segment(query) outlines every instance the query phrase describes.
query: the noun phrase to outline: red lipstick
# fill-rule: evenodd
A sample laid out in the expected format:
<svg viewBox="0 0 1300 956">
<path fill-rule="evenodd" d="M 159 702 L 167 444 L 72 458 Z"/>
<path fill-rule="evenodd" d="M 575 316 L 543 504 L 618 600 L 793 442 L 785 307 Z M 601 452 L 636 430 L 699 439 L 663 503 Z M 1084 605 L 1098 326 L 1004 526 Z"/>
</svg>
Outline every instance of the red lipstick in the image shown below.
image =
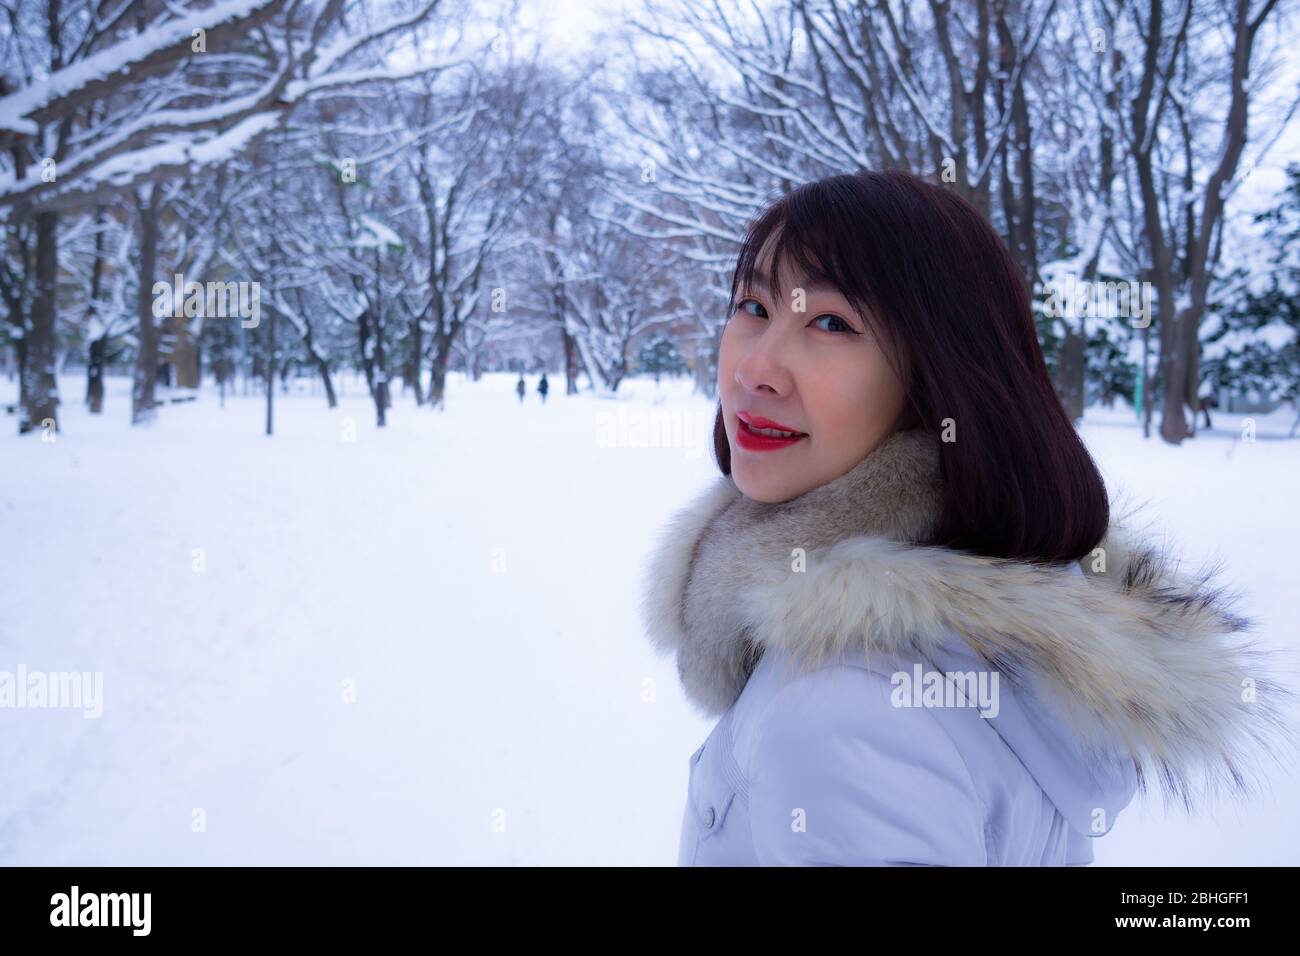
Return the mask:
<svg viewBox="0 0 1300 956">
<path fill-rule="evenodd" d="M 737 413 L 738 424 L 737 431 L 737 442 L 741 448 L 752 451 L 765 451 L 781 449 L 796 443 L 808 435 L 789 426 L 773 421 L 762 416 L 753 415 L 740 409 Z M 780 436 L 761 434 L 753 429 L 769 429 L 792 433 L 787 436 Z"/>
</svg>

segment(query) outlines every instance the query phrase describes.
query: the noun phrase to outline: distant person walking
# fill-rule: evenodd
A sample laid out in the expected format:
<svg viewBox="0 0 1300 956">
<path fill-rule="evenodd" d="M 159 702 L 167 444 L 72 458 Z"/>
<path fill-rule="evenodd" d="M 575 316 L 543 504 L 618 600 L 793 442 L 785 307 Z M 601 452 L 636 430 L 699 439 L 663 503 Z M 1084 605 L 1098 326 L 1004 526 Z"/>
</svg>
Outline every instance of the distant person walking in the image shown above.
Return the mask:
<svg viewBox="0 0 1300 956">
<path fill-rule="evenodd" d="M 536 390 L 540 393 L 542 404 L 543 402 L 544 405 L 549 388 L 547 378 L 545 373 L 543 373 Z"/>
<path fill-rule="evenodd" d="M 516 391 L 521 405 L 525 397 L 526 387 L 524 377 L 523 377 L 522 372 L 516 384 Z"/>
</svg>

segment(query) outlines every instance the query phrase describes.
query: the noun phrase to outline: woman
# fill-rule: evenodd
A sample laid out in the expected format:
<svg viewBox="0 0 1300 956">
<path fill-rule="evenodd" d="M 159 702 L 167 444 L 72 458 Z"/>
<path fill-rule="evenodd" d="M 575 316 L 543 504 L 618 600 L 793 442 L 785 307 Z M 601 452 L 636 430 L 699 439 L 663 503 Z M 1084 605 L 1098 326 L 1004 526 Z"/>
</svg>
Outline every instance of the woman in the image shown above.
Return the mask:
<svg viewBox="0 0 1300 956">
<path fill-rule="evenodd" d="M 1103 480 L 1055 394 L 1037 340 L 1026 286 L 988 221 L 956 194 L 905 173 L 840 175 L 799 187 L 770 206 L 752 225 L 739 255 L 720 349 L 715 451 L 723 477 L 674 517 L 649 565 L 642 610 L 654 645 L 673 653 L 691 702 L 720 721 L 691 759 L 679 864 L 1066 865 L 1092 862 L 1091 839 L 1106 833 L 1137 790 L 1155 781 L 1183 800 L 1220 783 L 1244 789 L 1243 757 L 1284 727 L 1282 691 L 1264 672 L 1267 654 L 1240 637 L 1253 623 L 1234 613 L 1209 572 L 1186 577 L 1166 555 L 1112 518 Z"/>
</svg>

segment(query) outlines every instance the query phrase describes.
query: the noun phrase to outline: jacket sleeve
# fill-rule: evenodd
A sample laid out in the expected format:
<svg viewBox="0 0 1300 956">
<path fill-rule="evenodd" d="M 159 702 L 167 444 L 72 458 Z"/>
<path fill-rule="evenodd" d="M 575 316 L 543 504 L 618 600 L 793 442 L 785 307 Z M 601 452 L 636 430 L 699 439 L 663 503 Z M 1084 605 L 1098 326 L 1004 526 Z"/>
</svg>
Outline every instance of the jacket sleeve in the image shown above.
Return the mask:
<svg viewBox="0 0 1300 956">
<path fill-rule="evenodd" d="M 925 707 L 895 707 L 890 702 L 891 682 L 884 674 L 845 664 L 835 664 L 795 676 L 793 670 L 771 701 L 757 728 L 748 777 L 752 840 L 760 865 L 917 865 L 986 866 L 983 808 L 961 754 L 938 718 Z"/>
</svg>

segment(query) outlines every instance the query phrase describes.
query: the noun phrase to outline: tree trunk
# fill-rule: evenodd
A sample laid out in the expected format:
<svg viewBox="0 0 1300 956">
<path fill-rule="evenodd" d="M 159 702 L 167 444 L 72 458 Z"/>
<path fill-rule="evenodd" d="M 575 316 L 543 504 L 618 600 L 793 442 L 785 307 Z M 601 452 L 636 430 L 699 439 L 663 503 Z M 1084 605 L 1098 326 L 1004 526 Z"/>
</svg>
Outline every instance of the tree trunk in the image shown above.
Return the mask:
<svg viewBox="0 0 1300 956">
<path fill-rule="evenodd" d="M 1085 339 L 1072 329 L 1067 331 L 1059 353 L 1057 369 L 1057 391 L 1066 412 L 1072 421 L 1077 423 L 1082 419 L 1084 411 L 1085 365 Z"/>
<path fill-rule="evenodd" d="M 328 365 L 325 361 L 309 350 L 309 352 L 321 378 L 325 392 L 327 397 L 328 407 L 332 409 L 337 407 L 337 400 Z"/>
<path fill-rule="evenodd" d="M 268 315 L 266 337 L 267 344 L 265 364 L 266 376 L 266 410 L 265 433 L 268 437 L 273 435 L 274 384 L 276 368 L 275 363 L 275 310 L 271 309 Z"/>
<path fill-rule="evenodd" d="M 1173 444 L 1180 444 L 1190 433 L 1184 408 L 1188 386 L 1187 379 L 1188 364 L 1185 345 L 1184 318 L 1179 314 L 1166 315 L 1174 311 L 1171 303 L 1167 309 L 1162 307 L 1162 325 L 1160 337 L 1161 401 L 1162 411 L 1160 433 L 1165 440 Z"/>
<path fill-rule="evenodd" d="M 375 382 L 374 397 L 377 413 L 377 427 L 386 427 L 386 410 L 389 406 L 389 386 L 383 360 L 382 346 L 377 352 L 377 362 L 375 372 Z"/>
<path fill-rule="evenodd" d="M 1181 346 L 1183 352 L 1184 399 L 1190 412 L 1190 435 L 1194 438 L 1196 427 L 1196 414 L 1200 407 L 1199 380 L 1200 351 L 1199 332 L 1203 312 L 1199 309 L 1194 308 L 1185 312 L 1182 318 L 1183 339 Z"/>
<path fill-rule="evenodd" d="M 430 404 L 437 409 L 445 409 L 445 388 L 447 368 L 447 364 L 450 354 L 450 348 L 439 349 L 433 360 L 431 370 Z"/>
<path fill-rule="evenodd" d="M 194 389 L 198 387 L 198 364 L 195 346 L 190 328 L 193 319 L 183 314 L 177 316 L 173 315 L 166 320 L 171 333 L 168 360 L 174 370 L 173 379 L 177 387 Z"/>
<path fill-rule="evenodd" d="M 1033 132 L 1024 89 L 1023 81 L 1014 88 L 1012 96 L 1015 142 L 1014 146 L 1019 183 L 1019 194 L 1016 201 L 1017 213 L 1020 220 L 1015 255 L 1029 289 L 1032 294 L 1038 280 L 1037 266 L 1036 201 L 1032 153 L 1032 140 Z"/>
<path fill-rule="evenodd" d="M 108 341 L 106 334 L 93 340 L 90 345 L 87 369 L 87 383 L 86 404 L 91 414 L 102 414 L 104 391 L 103 380 L 104 366 Z"/>
<path fill-rule="evenodd" d="M 421 317 L 417 315 L 412 320 L 410 324 L 410 352 L 404 377 L 407 384 L 414 389 L 417 407 L 423 405 L 424 399 L 421 377 L 421 363 L 423 352 L 423 330 L 421 324 Z"/>
<path fill-rule="evenodd" d="M 21 413 L 19 425 L 19 434 L 47 426 L 57 433 L 57 384 L 55 376 L 55 340 L 58 214 L 51 211 L 35 215 L 36 231 L 35 293 L 31 308 L 30 325 L 25 338 L 20 371 Z"/>
<path fill-rule="evenodd" d="M 161 189 L 156 184 L 144 187 L 136 202 L 139 219 L 139 265 L 137 289 L 138 345 L 133 381 L 132 400 L 132 424 L 141 424 L 151 420 L 156 416 L 155 388 L 158 362 L 158 330 L 154 320 L 152 288 L 155 280 L 159 236 L 157 217 Z M 146 190 L 149 198 L 143 197 Z"/>
<path fill-rule="evenodd" d="M 90 341 L 87 365 L 87 381 L 86 404 L 91 414 L 101 414 L 103 404 L 103 372 L 109 336 L 106 326 L 104 332 Z M 92 268 L 91 284 L 86 312 L 86 326 L 92 329 L 101 296 L 104 267 L 104 233 L 105 211 L 101 206 L 96 215 L 95 257 Z"/>
<path fill-rule="evenodd" d="M 565 359 L 566 385 L 566 395 L 576 395 L 579 391 L 577 381 L 580 373 L 581 363 L 575 344 L 571 335 L 562 326 L 562 331 Z"/>
</svg>

